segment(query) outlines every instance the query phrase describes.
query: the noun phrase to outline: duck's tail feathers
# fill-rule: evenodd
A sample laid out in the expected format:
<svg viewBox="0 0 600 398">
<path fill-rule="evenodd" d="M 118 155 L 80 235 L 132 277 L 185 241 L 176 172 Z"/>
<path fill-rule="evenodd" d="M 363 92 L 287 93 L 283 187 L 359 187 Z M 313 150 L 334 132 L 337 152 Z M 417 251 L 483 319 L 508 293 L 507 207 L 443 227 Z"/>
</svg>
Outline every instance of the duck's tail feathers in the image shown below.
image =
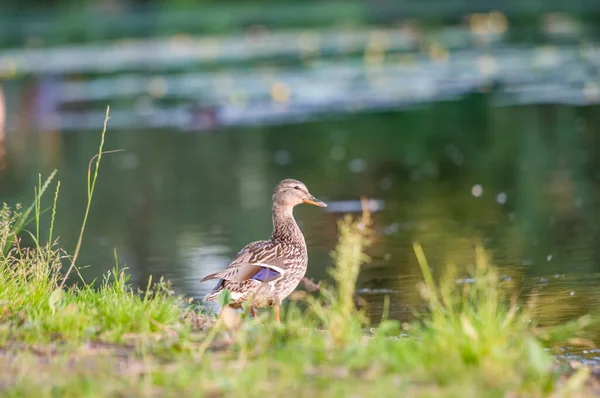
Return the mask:
<svg viewBox="0 0 600 398">
<path fill-rule="evenodd" d="M 220 277 L 218 274 L 219 274 L 223 271 L 218 271 L 220 272 L 213 273 L 208 275 L 200 280 L 200 282 L 203 282 Z"/>
</svg>

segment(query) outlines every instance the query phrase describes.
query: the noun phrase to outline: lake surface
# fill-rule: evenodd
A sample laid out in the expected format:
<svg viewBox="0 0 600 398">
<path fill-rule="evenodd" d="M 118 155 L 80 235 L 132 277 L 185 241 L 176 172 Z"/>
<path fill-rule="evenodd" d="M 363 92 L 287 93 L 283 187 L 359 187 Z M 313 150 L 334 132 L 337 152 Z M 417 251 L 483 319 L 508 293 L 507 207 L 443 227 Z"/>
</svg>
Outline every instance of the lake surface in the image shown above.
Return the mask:
<svg viewBox="0 0 600 398">
<path fill-rule="evenodd" d="M 458 267 L 460 276 L 474 262 L 474 244 L 481 241 L 503 274 L 503 280 L 525 296 L 536 298 L 535 317 L 544 325 L 596 312 L 600 301 L 599 191 L 600 171 L 600 107 L 539 106 L 499 107 L 491 105 L 489 94 L 473 94 L 457 102 L 432 104 L 401 112 L 346 116 L 301 124 L 188 133 L 168 131 L 114 131 L 109 128 L 104 149 L 124 149 L 121 153 L 106 155 L 103 160 L 79 263 L 87 279 L 101 278 L 114 264 L 113 249 L 128 268 L 135 286 L 145 287 L 149 277 L 169 279 L 177 293 L 200 299 L 215 284 L 198 282 L 204 275 L 226 267 L 233 256 L 248 242 L 269 237 L 271 231 L 270 200 L 274 186 L 286 176 L 303 180 L 314 195 L 334 205 L 327 210 L 300 205 L 294 212 L 305 234 L 310 256 L 308 276 L 316 280 L 328 279 L 329 254 L 336 242 L 336 221 L 344 204 L 352 206 L 362 195 L 382 201 L 383 208 L 374 214 L 377 239 L 369 252 L 373 261 L 362 268 L 358 288 L 374 320 L 380 319 L 384 295 L 391 296 L 391 317 L 403 319 L 420 301 L 416 286 L 422 278 L 411 246 L 414 240 L 421 242 L 437 277 L 450 262 Z M 60 235 L 60 246 L 73 252 L 85 207 L 87 164 L 97 149 L 100 131 L 87 133 L 42 132 L 35 134 L 7 134 L 4 168 L 0 175 L 0 201 L 30 203 L 39 173 L 45 178 L 56 167 L 61 186 L 55 235 Z M 50 207 L 52 194 L 48 194 L 45 203 Z"/>
</svg>

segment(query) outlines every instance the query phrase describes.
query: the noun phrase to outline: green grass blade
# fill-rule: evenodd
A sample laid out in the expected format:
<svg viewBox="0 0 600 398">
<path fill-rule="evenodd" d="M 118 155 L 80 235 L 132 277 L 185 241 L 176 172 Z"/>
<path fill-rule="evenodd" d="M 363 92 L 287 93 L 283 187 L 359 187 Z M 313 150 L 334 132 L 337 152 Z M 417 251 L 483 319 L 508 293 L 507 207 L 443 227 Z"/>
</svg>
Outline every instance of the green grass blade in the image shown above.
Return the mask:
<svg viewBox="0 0 600 398">
<path fill-rule="evenodd" d="M 3 254 L 6 255 L 10 249 L 13 243 L 15 238 L 20 234 L 27 222 L 30 213 L 36 208 L 37 204 L 37 198 L 20 216 L 14 224 L 12 228 L 10 236 L 7 239 L 3 248 Z M 46 180 L 39 190 L 36 196 L 42 197 L 58 171 L 55 169 Z"/>
</svg>

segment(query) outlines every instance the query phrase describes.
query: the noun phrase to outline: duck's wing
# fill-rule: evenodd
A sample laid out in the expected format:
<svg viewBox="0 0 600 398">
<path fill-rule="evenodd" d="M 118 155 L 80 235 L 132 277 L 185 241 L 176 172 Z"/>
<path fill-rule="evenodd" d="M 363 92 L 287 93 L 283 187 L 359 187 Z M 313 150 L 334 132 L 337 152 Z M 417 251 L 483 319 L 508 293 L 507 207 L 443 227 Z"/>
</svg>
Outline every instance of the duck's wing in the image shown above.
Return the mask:
<svg viewBox="0 0 600 398">
<path fill-rule="evenodd" d="M 255 279 L 262 282 L 269 282 L 279 278 L 285 274 L 286 270 L 282 256 L 282 248 L 280 243 L 269 241 L 258 241 L 248 245 L 241 250 L 226 269 L 209 275 L 203 278 L 201 282 L 218 278 L 228 281 L 241 282 L 250 279 Z"/>
</svg>

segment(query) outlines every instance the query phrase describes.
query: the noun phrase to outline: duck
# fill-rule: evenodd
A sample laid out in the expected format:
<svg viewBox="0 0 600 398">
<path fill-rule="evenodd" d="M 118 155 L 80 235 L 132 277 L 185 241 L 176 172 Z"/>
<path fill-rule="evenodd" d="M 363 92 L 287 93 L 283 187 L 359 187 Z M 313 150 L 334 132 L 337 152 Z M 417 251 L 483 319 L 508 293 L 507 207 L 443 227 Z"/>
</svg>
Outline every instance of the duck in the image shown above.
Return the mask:
<svg viewBox="0 0 600 398">
<path fill-rule="evenodd" d="M 304 236 L 293 215 L 293 209 L 299 204 L 308 204 L 320 207 L 327 207 L 326 203 L 313 196 L 303 182 L 293 179 L 284 179 L 276 186 L 272 198 L 272 215 L 273 231 L 269 239 L 252 242 L 245 246 L 235 257 L 226 269 L 205 276 L 200 282 L 218 279 L 217 285 L 204 297 L 204 301 L 217 302 L 221 292 L 228 288 L 231 299 L 228 306 L 235 309 L 241 308 L 245 302 L 249 302 L 252 315 L 257 318 L 257 308 L 273 307 L 276 322 L 280 323 L 280 305 L 296 288 L 307 272 L 308 258 L 307 247 Z"/>
</svg>

